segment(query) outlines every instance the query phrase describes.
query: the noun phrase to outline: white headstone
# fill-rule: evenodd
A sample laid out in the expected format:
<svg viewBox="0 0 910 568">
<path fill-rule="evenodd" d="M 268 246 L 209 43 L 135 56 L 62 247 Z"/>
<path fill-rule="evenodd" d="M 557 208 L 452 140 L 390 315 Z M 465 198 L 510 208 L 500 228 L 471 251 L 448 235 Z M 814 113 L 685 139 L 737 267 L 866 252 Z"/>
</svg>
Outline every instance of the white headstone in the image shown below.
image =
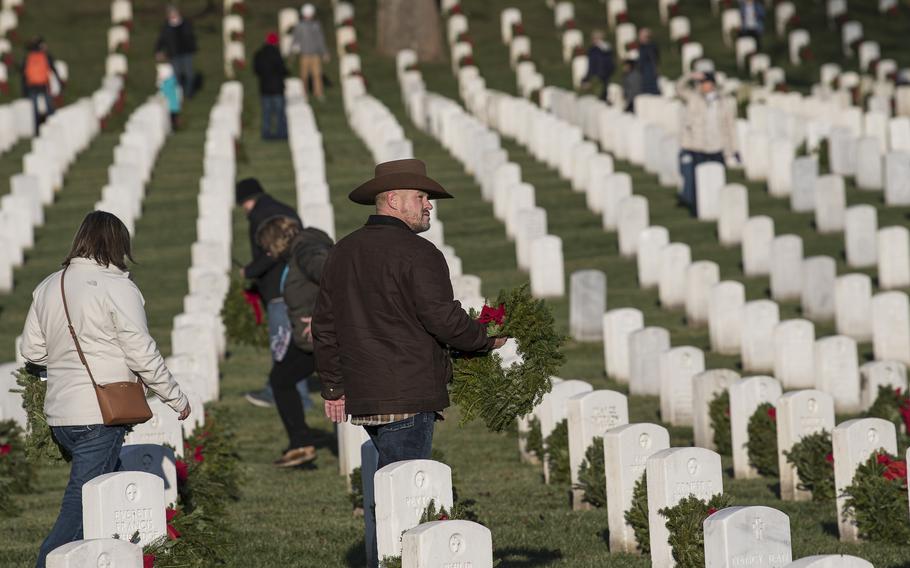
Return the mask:
<svg viewBox="0 0 910 568">
<path fill-rule="evenodd" d="M 669 434 L 665 428 L 656 424 L 639 423 L 616 427 L 604 433 L 604 455 L 610 547 L 611 553 L 622 552 L 633 553 L 637 551 L 637 544 L 632 527 L 627 524 L 624 517 L 625 512 L 631 507 L 634 486 L 644 472 L 647 460 L 655 452 L 669 448 Z"/>
<path fill-rule="evenodd" d="M 910 205 L 910 156 L 909 149 L 905 149 L 904 151 L 888 153 L 885 158 L 885 183 L 884 187 L 885 203 L 890 206 L 905 206 Z"/>
<path fill-rule="evenodd" d="M 676 426 L 691 426 L 693 422 L 693 377 L 705 370 L 705 359 L 704 354 L 700 349 L 690 346 L 670 348 L 659 355 L 661 420 Z"/>
<path fill-rule="evenodd" d="M 772 372 L 774 368 L 775 351 L 774 334 L 774 329 L 779 322 L 779 307 L 775 302 L 768 300 L 754 300 L 744 304 L 741 319 L 742 323 L 741 332 L 741 355 L 744 372 Z"/>
<path fill-rule="evenodd" d="M 847 263 L 850 267 L 857 268 L 872 267 L 876 265 L 878 256 L 877 251 L 877 234 L 878 228 L 877 211 L 873 205 L 854 205 L 845 210 L 845 250 Z"/>
<path fill-rule="evenodd" d="M 638 248 L 636 257 L 637 263 L 639 287 L 645 289 L 657 287 L 660 281 L 660 275 L 662 251 L 669 243 L 669 232 L 665 227 L 657 226 L 650 226 L 639 232 L 638 239 Z"/>
<path fill-rule="evenodd" d="M 868 275 L 856 273 L 844 275 L 837 278 L 835 285 L 835 311 L 836 329 L 839 334 L 849 336 L 859 342 L 866 342 L 872 339 L 872 304 L 872 281 Z"/>
<path fill-rule="evenodd" d="M 531 292 L 535 298 L 558 298 L 564 296 L 565 292 L 562 241 L 559 237 L 548 235 L 534 240 L 531 244 L 531 261 L 530 274 Z"/>
<path fill-rule="evenodd" d="M 100 538 L 87 540 L 79 540 L 67 543 L 51 551 L 46 558 L 46 568 L 92 568 L 96 567 L 139 568 L 143 568 L 143 554 L 141 548 L 125 540 L 110 538 Z"/>
<path fill-rule="evenodd" d="M 696 374 L 693 378 L 693 422 L 694 446 L 715 450 L 714 435 L 714 430 L 709 417 L 709 407 L 710 403 L 718 393 L 727 390 L 729 386 L 740 379 L 740 375 L 734 371 L 727 369 L 712 369 Z"/>
<path fill-rule="evenodd" d="M 628 424 L 628 405 L 627 398 L 623 393 L 607 390 L 595 390 L 571 396 L 567 401 L 570 469 L 572 485 L 578 484 L 578 470 L 585 458 L 586 453 L 596 437 L 603 437 L 604 433 L 615 427 Z"/>
<path fill-rule="evenodd" d="M 910 286 L 910 232 L 905 226 L 890 226 L 878 230 L 878 267 L 879 287 L 886 290 Z"/>
<path fill-rule="evenodd" d="M 792 561 L 790 523 L 787 515 L 779 510 L 764 506 L 736 506 L 725 508 L 709 516 L 703 523 L 704 535 L 705 568 L 734 568 L 747 565 L 777 568 L 782 568 Z"/>
<path fill-rule="evenodd" d="M 683 243 L 670 243 L 661 250 L 659 285 L 659 298 L 662 306 L 671 309 L 684 307 L 686 299 L 686 271 L 691 263 L 691 254 L 689 246 Z"/>
<path fill-rule="evenodd" d="M 745 305 L 745 288 L 742 283 L 735 281 L 722 281 L 711 288 L 709 296 L 708 315 L 708 323 L 711 348 L 715 352 L 726 355 L 738 355 L 741 350 L 742 311 Z"/>
<path fill-rule="evenodd" d="M 910 302 L 906 293 L 893 291 L 876 294 L 872 300 L 872 311 L 873 345 L 875 360 L 895 360 L 910 366 Z"/>
<path fill-rule="evenodd" d="M 857 467 L 868 459 L 873 452 L 882 449 L 892 454 L 897 453 L 896 431 L 893 423 L 879 418 L 860 418 L 846 421 L 836 426 L 832 434 L 832 440 L 834 463 L 835 490 L 837 510 L 837 519 L 841 542 L 860 542 L 857 526 L 853 519 L 844 518 L 844 508 L 847 497 L 844 491 L 852 482 Z"/>
<path fill-rule="evenodd" d="M 866 363 L 860 367 L 861 383 L 861 409 L 865 411 L 871 407 L 877 398 L 880 386 L 887 386 L 892 389 L 899 389 L 903 392 L 907 392 L 908 387 L 907 368 L 902 362 L 885 360 L 886 361 L 873 361 Z"/>
<path fill-rule="evenodd" d="M 740 244 L 743 238 L 744 227 L 749 217 L 749 206 L 747 189 L 742 184 L 728 184 L 721 189 L 719 200 L 718 235 L 722 246 L 734 246 Z"/>
<path fill-rule="evenodd" d="M 628 339 L 629 345 L 630 378 L 629 385 L 630 393 L 634 395 L 660 395 L 660 355 L 671 347 L 670 336 L 666 329 L 659 327 L 646 327 L 630 334 Z"/>
<path fill-rule="evenodd" d="M 570 298 L 570 332 L 575 341 L 594 342 L 600 342 L 603 338 L 603 315 L 606 311 L 607 281 L 606 275 L 602 272 L 597 270 L 583 270 L 572 273 L 570 280 L 571 293 Z"/>
<path fill-rule="evenodd" d="M 151 473 L 130 471 L 109 473 L 98 476 L 83 484 L 82 491 L 83 525 L 84 539 L 111 538 L 115 535 L 124 540 L 129 540 L 138 531 L 138 543 L 143 545 L 148 544 L 166 534 L 164 483 L 161 478 Z"/>
<path fill-rule="evenodd" d="M 141 471 L 153 474 L 161 478 L 164 482 L 165 502 L 167 506 L 176 506 L 178 494 L 176 467 L 176 457 L 172 448 L 156 444 L 124 444 L 120 453 L 120 466 L 119 471 Z"/>
<path fill-rule="evenodd" d="M 710 306 L 713 300 L 712 293 L 713 287 L 719 283 L 720 279 L 719 265 L 712 261 L 697 261 L 690 264 L 686 271 L 686 298 L 685 302 L 687 323 L 691 326 L 700 326 L 708 323 Z"/>
<path fill-rule="evenodd" d="M 174 448 L 177 457 L 183 457 L 184 452 L 183 443 L 183 432 L 176 412 L 156 397 L 148 398 L 148 402 L 153 414 L 152 418 L 144 423 L 133 426 L 132 431 L 125 436 L 124 445 L 135 444 L 151 444 L 168 445 Z M 193 409 L 198 412 L 203 409 Z"/>
<path fill-rule="evenodd" d="M 846 205 L 846 193 L 843 178 L 834 174 L 821 176 L 816 180 L 815 195 L 815 219 L 816 229 L 821 233 L 839 232 L 844 230 L 844 220 Z"/>
<path fill-rule="evenodd" d="M 774 376 L 788 389 L 810 388 L 815 385 L 814 354 L 815 332 L 814 325 L 810 321 L 802 319 L 792 319 L 781 322 L 775 327 L 773 336 L 774 344 Z"/>
<path fill-rule="evenodd" d="M 492 538 L 490 530 L 481 524 L 464 520 L 429 521 L 407 531 L 402 535 L 402 568 L 421 568 L 431 566 L 453 567 L 460 566 L 475 568 L 493 568 Z"/>
<path fill-rule="evenodd" d="M 753 376 L 734 383 L 729 387 L 730 407 L 731 442 L 735 478 L 740 479 L 754 478 L 758 477 L 758 473 L 750 463 L 746 446 L 748 442 L 748 424 L 749 420 L 761 404 L 767 402 L 775 404 L 782 392 L 781 383 L 773 378 L 765 376 Z"/>
<path fill-rule="evenodd" d="M 803 501 L 811 499 L 811 492 L 799 488 L 800 484 L 796 468 L 788 462 L 785 453 L 806 436 L 823 430 L 832 431 L 835 423 L 834 402 L 830 394 L 819 390 L 807 389 L 785 393 L 778 399 L 776 406 L 778 459 L 780 476 L 781 499 L 788 501 Z"/>
<path fill-rule="evenodd" d="M 835 304 L 836 262 L 834 258 L 827 256 L 814 256 L 805 259 L 802 268 L 802 281 L 801 304 L 805 317 L 813 321 L 820 322 L 832 320 L 835 315 Z"/>
<path fill-rule="evenodd" d="M 881 190 L 883 187 L 883 159 L 881 154 L 880 143 L 878 139 L 870 137 L 865 137 L 858 140 L 856 153 L 856 183 L 858 188 L 864 190 Z"/>
<path fill-rule="evenodd" d="M 815 193 L 818 175 L 818 158 L 814 156 L 796 157 L 792 164 L 792 190 L 790 196 L 791 210 L 798 212 L 808 212 L 814 210 L 816 201 Z"/>
<path fill-rule="evenodd" d="M 725 168 L 723 164 L 715 162 L 708 162 L 697 165 L 695 169 L 697 208 L 698 219 L 708 221 L 717 220 L 719 215 L 720 193 L 726 182 Z"/>
<path fill-rule="evenodd" d="M 762 215 L 750 218 L 745 224 L 743 231 L 742 245 L 741 249 L 744 271 L 747 276 L 756 276 L 769 275 L 771 268 L 771 256 L 772 243 L 775 237 L 775 229 L 774 220 L 770 217 Z"/>
<path fill-rule="evenodd" d="M 814 356 L 815 376 L 815 388 L 830 394 L 834 399 L 837 412 L 843 414 L 855 413 L 860 411 L 860 380 L 857 345 L 853 339 L 845 336 L 830 336 L 818 340 L 815 344 Z"/>
<path fill-rule="evenodd" d="M 642 312 L 634 308 L 622 308 L 608 311 L 603 318 L 605 367 L 607 371 L 607 375 L 621 383 L 628 383 L 630 376 L 629 337 L 632 333 L 643 328 L 644 324 Z"/>
<path fill-rule="evenodd" d="M 659 510 L 676 505 L 683 499 L 692 495 L 699 499 L 706 500 L 715 495 L 723 493 L 723 479 L 720 455 L 710 450 L 692 447 L 682 448 L 677 447 L 660 451 L 649 457 L 646 464 L 650 543 L 652 568 L 669 568 L 675 565 L 672 554 L 672 549 L 668 542 L 669 532 L 666 526 L 666 518 L 658 514 Z"/>
<path fill-rule="evenodd" d="M 788 565 L 788 568 L 874 568 L 872 563 L 859 557 L 847 555 L 832 555 L 818 555 L 805 557 L 795 561 Z"/>
<path fill-rule="evenodd" d="M 803 243 L 801 237 L 792 234 L 775 237 L 771 244 L 770 283 L 772 299 L 779 301 L 798 299 L 801 293 L 802 285 Z"/>
<path fill-rule="evenodd" d="M 622 172 L 615 172 L 608 175 L 605 179 L 601 195 L 593 197 L 594 203 L 600 205 L 602 216 L 602 224 L 604 229 L 609 231 L 618 230 L 620 221 L 620 206 L 625 198 L 632 197 L 632 182 L 631 177 L 628 173 Z"/>
<path fill-rule="evenodd" d="M 637 251 L 638 237 L 639 233 L 649 226 L 649 206 L 646 198 L 638 194 L 624 198 L 619 204 L 617 222 L 620 255 L 627 257 L 633 257 Z"/>
<path fill-rule="evenodd" d="M 376 471 L 374 478 L 376 531 L 379 561 L 389 556 L 398 556 L 402 550 L 401 536 L 403 532 L 418 525 L 421 515 L 432 500 L 437 508 L 444 507 L 449 510 L 453 505 L 451 470 L 448 465 L 431 460 L 418 459 L 401 461 L 390 464 Z"/>
</svg>

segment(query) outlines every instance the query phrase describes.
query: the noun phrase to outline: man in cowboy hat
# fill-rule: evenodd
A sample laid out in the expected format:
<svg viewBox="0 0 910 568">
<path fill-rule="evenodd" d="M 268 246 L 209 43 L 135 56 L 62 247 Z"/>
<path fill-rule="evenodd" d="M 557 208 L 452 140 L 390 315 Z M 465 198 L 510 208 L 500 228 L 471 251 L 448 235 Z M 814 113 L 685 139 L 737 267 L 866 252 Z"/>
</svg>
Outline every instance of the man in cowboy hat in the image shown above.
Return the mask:
<svg viewBox="0 0 910 568">
<path fill-rule="evenodd" d="M 434 423 L 439 413 L 450 404 L 446 386 L 453 374 L 447 346 L 463 352 L 482 352 L 501 347 L 505 340 L 487 337 L 485 326 L 470 318 L 454 297 L 445 257 L 432 243 L 416 234 L 430 229 L 431 200 L 453 198 L 439 183 L 426 176 L 426 165 L 416 158 L 386 162 L 375 166 L 375 176 L 350 193 L 349 198 L 356 203 L 375 206 L 376 214 L 369 217 L 365 225 L 338 242 L 326 261 L 313 321 L 316 359 L 327 416 L 337 424 L 350 415 L 352 424 L 365 426 L 379 453 L 378 468 L 397 461 L 430 457 Z"/>
</svg>

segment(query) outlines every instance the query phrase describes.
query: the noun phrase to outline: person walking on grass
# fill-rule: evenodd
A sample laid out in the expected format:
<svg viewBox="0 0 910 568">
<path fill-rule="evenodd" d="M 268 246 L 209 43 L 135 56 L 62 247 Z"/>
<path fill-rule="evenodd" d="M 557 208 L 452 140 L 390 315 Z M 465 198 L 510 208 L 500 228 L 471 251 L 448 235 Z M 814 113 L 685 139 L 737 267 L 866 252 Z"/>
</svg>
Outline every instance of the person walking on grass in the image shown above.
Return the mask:
<svg viewBox="0 0 910 568">
<path fill-rule="evenodd" d="M 658 79 L 659 73 L 660 57 L 659 46 L 653 41 L 651 29 L 647 28 L 643 28 L 639 31 L 637 48 L 638 56 L 638 60 L 636 65 L 641 75 L 641 93 L 646 94 L 660 95 L 660 89 Z"/>
<path fill-rule="evenodd" d="M 316 459 L 314 437 L 305 420 L 304 408 L 296 386 L 302 380 L 310 376 L 316 368 L 313 352 L 312 319 L 324 264 L 333 244 L 332 238 L 317 228 L 303 228 L 298 220 L 289 216 L 279 215 L 266 220 L 257 231 L 257 240 L 268 256 L 286 263 L 280 282 L 280 293 L 286 305 L 291 326 L 291 340 L 282 363 L 294 371 L 269 375 L 277 409 L 289 439 L 289 446 L 274 463 L 279 467 L 293 467 Z"/>
<path fill-rule="evenodd" d="M 55 111 L 51 92 L 51 84 L 52 78 L 56 78 L 59 83 L 63 82 L 57 74 L 54 60 L 48 51 L 46 41 L 41 37 L 37 37 L 29 45 L 21 67 L 22 77 L 23 95 L 31 100 L 33 105 L 35 132 L 36 136 L 41 124 Z"/>
<path fill-rule="evenodd" d="M 190 404 L 169 370 L 148 330 L 143 297 L 127 271 L 127 260 L 132 261 L 129 232 L 116 215 L 96 210 L 86 216 L 75 236 L 70 251 L 63 262 L 64 268 L 48 276 L 34 290 L 22 337 L 21 354 L 29 364 L 47 367 L 47 391 L 43 410 L 55 440 L 71 458 L 70 475 L 56 522 L 40 548 L 36 567 L 44 568 L 47 555 L 60 546 L 83 538 L 82 486 L 99 475 L 116 471 L 127 425 L 109 426 L 104 424 L 93 381 L 102 385 L 138 377 L 152 393 L 168 405 L 184 420 L 191 412 Z"/>
<path fill-rule="evenodd" d="M 324 101 L 322 64 L 330 62 L 330 56 L 326 46 L 323 32 L 320 22 L 315 18 L 316 13 L 314 5 L 307 3 L 301 9 L 302 18 L 293 30 L 291 52 L 299 56 L 300 77 L 307 92 L 312 94 L 320 101 Z M 309 80 L 312 85 L 312 91 L 308 88 Z"/>
<path fill-rule="evenodd" d="M 198 51 L 196 36 L 191 22 L 183 18 L 182 14 L 176 6 L 170 4 L 166 10 L 166 20 L 161 28 L 154 52 L 163 54 L 172 65 L 178 81 L 186 98 L 191 100 L 194 95 L 196 76 L 194 67 L 193 56 Z"/>
<path fill-rule="evenodd" d="M 724 164 L 726 158 L 734 159 L 737 152 L 736 118 L 737 110 L 735 98 L 728 96 L 723 96 L 718 91 L 714 74 L 710 72 L 697 72 L 682 76 L 677 83 L 677 92 L 685 104 L 681 134 L 680 170 L 683 178 L 683 189 L 679 200 L 688 207 L 693 216 L 697 216 L 697 190 L 695 172 L 697 165 L 708 162 L 716 162 Z"/>
<path fill-rule="evenodd" d="M 276 404 L 271 384 L 276 376 L 281 382 L 289 381 L 289 375 L 296 379 L 297 388 L 306 407 L 311 404 L 308 394 L 308 384 L 306 377 L 312 372 L 298 375 L 292 361 L 285 359 L 291 339 L 291 326 L 286 305 L 281 293 L 281 278 L 287 262 L 283 259 L 269 256 L 258 240 L 257 235 L 260 228 L 267 220 L 277 216 L 284 216 L 295 220 L 298 224 L 302 224 L 295 210 L 266 193 L 256 178 L 245 178 L 236 185 L 236 205 L 242 208 L 249 221 L 249 239 L 252 256 L 252 261 L 239 270 L 240 276 L 253 281 L 266 309 L 269 331 L 269 343 L 273 361 L 268 380 L 262 390 L 245 393 L 246 400 L 256 406 L 268 408 Z"/>
<path fill-rule="evenodd" d="M 269 32 L 266 37 L 264 45 L 254 54 L 254 70 L 258 79 L 262 113 L 261 118 L 261 136 L 263 140 L 287 140 L 287 125 L 285 109 L 284 82 L 288 72 L 278 46 L 279 38 L 275 32 Z"/>
</svg>

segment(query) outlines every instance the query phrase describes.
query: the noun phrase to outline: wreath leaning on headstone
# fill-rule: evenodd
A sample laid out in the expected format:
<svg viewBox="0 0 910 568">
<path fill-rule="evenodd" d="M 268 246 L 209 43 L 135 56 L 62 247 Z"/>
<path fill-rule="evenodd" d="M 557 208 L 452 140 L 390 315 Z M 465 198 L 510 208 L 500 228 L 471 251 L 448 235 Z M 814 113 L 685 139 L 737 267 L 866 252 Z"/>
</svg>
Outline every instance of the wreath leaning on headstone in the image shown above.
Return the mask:
<svg viewBox="0 0 910 568">
<path fill-rule="evenodd" d="M 709 415 L 710 421 L 713 431 L 713 438 L 717 453 L 724 455 L 732 455 L 732 449 L 730 414 L 729 392 L 725 389 L 716 394 L 709 404 Z"/>
<path fill-rule="evenodd" d="M 845 519 L 855 520 L 860 537 L 868 541 L 898 544 L 910 543 L 910 519 L 907 514 L 907 466 L 904 460 L 881 449 L 872 453 L 866 461 L 857 467 L 851 484 L 845 489 L 846 499 L 843 514 Z"/>
<path fill-rule="evenodd" d="M 569 453 L 568 428 L 567 420 L 565 419 L 556 424 L 552 432 L 546 437 L 545 449 L 549 472 L 549 483 L 556 485 L 565 485 L 571 483 L 571 477 Z"/>
<path fill-rule="evenodd" d="M 650 550 L 649 520 L 647 486 L 647 475 L 645 471 L 634 486 L 632 499 L 630 508 L 624 514 L 624 519 L 633 530 L 639 551 L 643 554 L 648 554 Z"/>
<path fill-rule="evenodd" d="M 704 541 L 704 520 L 709 516 L 718 511 L 731 505 L 732 500 L 727 494 L 717 494 L 706 500 L 700 499 L 693 495 L 684 498 L 674 506 L 661 509 L 657 512 L 667 519 L 666 526 L 669 531 L 668 541 L 672 548 L 672 554 L 678 568 L 703 568 L 705 564 Z"/>
<path fill-rule="evenodd" d="M 598 436 L 593 439 L 592 443 L 586 450 L 585 458 L 579 467 L 578 474 L 578 483 L 576 487 L 584 492 L 583 501 L 597 508 L 605 507 L 607 501 L 605 484 L 604 439 Z"/>
<path fill-rule="evenodd" d="M 747 428 L 748 440 L 746 447 L 750 463 L 762 476 L 777 477 L 779 473 L 779 468 L 777 450 L 777 438 L 776 409 L 772 404 L 767 402 L 759 405 L 749 420 Z"/>
<path fill-rule="evenodd" d="M 23 367 L 15 372 L 18 388 L 12 391 L 21 394 L 23 407 L 26 413 L 27 424 L 25 445 L 27 458 L 33 464 L 53 463 L 67 458 L 53 437 L 51 429 L 47 422 L 44 412 L 44 405 L 47 387 L 47 383 L 39 378 L 34 369 Z"/>
<path fill-rule="evenodd" d="M 813 501 L 822 502 L 835 500 L 835 490 L 832 441 L 830 432 L 825 430 L 805 436 L 784 453 L 789 464 L 793 465 L 796 469 L 799 480 L 799 489 L 811 491 Z"/>
<path fill-rule="evenodd" d="M 880 385 L 876 399 L 867 412 L 865 416 L 881 418 L 894 423 L 898 437 L 898 447 L 905 447 L 910 444 L 910 439 L 907 434 L 910 430 L 910 391 L 905 391 L 900 388 L 894 388 L 888 385 Z"/>
<path fill-rule="evenodd" d="M 23 429 L 13 420 L 0 421 L 0 512 L 8 516 L 18 515 L 20 509 L 13 499 L 13 495 L 30 492 L 33 469 L 27 458 Z"/>
<path fill-rule="evenodd" d="M 531 416 L 528 422 L 528 431 L 522 434 L 525 441 L 525 448 L 528 453 L 533 455 L 542 460 L 544 455 L 543 446 L 543 441 L 540 422 L 536 416 Z"/>
<path fill-rule="evenodd" d="M 495 351 L 486 355 L 459 354 L 455 357 L 451 393 L 452 401 L 460 407 L 462 424 L 477 418 L 483 420 L 489 430 L 499 432 L 511 427 L 517 417 L 527 415 L 551 388 L 550 376 L 555 376 L 565 358 L 560 349 L 566 338 L 556 332 L 552 313 L 544 301 L 532 297 L 526 284 L 508 291 L 501 291 L 495 303 L 498 307 L 485 306 L 479 315 L 478 321 L 488 324 L 488 335 L 515 338 L 522 361 L 504 369 L 501 358 Z M 477 316 L 472 309 L 472 316 Z"/>
<path fill-rule="evenodd" d="M 230 340 L 239 344 L 260 348 L 268 348 L 269 342 L 267 323 L 258 294 L 246 289 L 244 281 L 235 275 L 231 280 L 229 290 L 224 302 L 221 313 L 227 336 Z"/>
</svg>

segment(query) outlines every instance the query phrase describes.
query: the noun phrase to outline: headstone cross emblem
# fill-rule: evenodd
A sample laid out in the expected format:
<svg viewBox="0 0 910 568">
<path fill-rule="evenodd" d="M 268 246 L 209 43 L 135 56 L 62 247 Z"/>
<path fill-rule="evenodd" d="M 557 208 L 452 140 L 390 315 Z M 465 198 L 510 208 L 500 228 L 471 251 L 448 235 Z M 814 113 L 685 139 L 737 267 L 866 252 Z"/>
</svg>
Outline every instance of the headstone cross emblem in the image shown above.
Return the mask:
<svg viewBox="0 0 910 568">
<path fill-rule="evenodd" d="M 419 471 L 415 473 L 414 482 L 417 488 L 421 488 L 424 486 L 426 479 L 426 475 L 423 471 Z"/>
<path fill-rule="evenodd" d="M 687 463 L 687 468 L 690 475 L 694 476 L 698 472 L 699 466 L 698 461 L 694 458 L 690 458 Z"/>
<path fill-rule="evenodd" d="M 764 521 L 759 517 L 754 517 L 752 524 L 752 528 L 755 540 L 759 541 L 763 540 L 764 525 Z"/>
<path fill-rule="evenodd" d="M 646 449 L 650 448 L 652 442 L 650 436 L 646 433 L 642 433 L 639 437 L 639 444 L 641 448 Z"/>
<path fill-rule="evenodd" d="M 106 552 L 102 552 L 98 557 L 97 562 L 97 568 L 112 568 L 112 563 L 110 557 Z"/>
<path fill-rule="evenodd" d="M 818 410 L 818 404 L 816 400 L 817 399 L 811 398 L 807 401 L 807 409 L 809 413 L 813 414 L 817 414 Z"/>
<path fill-rule="evenodd" d="M 125 494 L 127 498 L 130 502 L 136 501 L 139 496 L 139 492 L 138 488 L 135 484 L 131 483 L 127 485 L 125 490 Z"/>
<path fill-rule="evenodd" d="M 457 554 L 462 551 L 464 543 L 463 535 L 456 533 L 450 537 L 449 541 L 449 545 L 450 549 L 453 554 Z"/>
</svg>

